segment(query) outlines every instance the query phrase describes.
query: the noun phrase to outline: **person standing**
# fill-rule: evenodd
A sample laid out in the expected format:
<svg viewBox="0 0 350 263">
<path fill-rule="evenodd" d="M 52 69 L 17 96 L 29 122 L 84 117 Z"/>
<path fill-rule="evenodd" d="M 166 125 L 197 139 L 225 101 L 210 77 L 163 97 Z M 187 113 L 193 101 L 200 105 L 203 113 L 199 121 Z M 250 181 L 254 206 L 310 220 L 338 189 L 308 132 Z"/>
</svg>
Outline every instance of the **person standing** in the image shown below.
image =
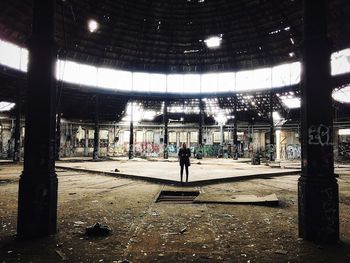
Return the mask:
<svg viewBox="0 0 350 263">
<path fill-rule="evenodd" d="M 186 182 L 188 182 L 188 178 L 189 172 L 188 168 L 190 165 L 190 159 L 191 153 L 190 149 L 186 147 L 186 143 L 183 143 L 182 148 L 181 147 L 178 153 L 179 159 L 180 168 L 181 182 L 182 184 L 183 182 L 183 171 L 185 166 L 186 174 Z"/>
</svg>

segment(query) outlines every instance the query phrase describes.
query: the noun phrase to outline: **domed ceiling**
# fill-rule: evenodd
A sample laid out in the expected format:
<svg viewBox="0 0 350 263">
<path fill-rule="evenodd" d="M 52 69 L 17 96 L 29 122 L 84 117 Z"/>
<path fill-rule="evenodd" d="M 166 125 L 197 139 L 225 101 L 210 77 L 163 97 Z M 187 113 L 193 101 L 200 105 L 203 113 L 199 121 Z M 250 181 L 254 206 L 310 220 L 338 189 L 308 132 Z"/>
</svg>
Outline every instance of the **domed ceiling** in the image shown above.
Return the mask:
<svg viewBox="0 0 350 263">
<path fill-rule="evenodd" d="M 302 0 L 296 0 L 176 0 L 57 0 L 56 22 L 57 32 L 57 40 L 60 50 L 60 55 L 72 60 L 93 64 L 135 71 L 164 72 L 189 72 L 232 71 L 273 65 L 289 61 L 300 60 L 300 46 L 302 38 Z M 1 0 L 0 38 L 25 46 L 30 33 L 32 1 L 26 0 Z M 333 41 L 333 49 L 338 50 L 350 46 L 350 1 L 346 0 L 329 1 L 329 34 Z M 222 39 L 220 48 L 208 48 L 204 40 L 214 36 Z M 99 23 L 96 32 L 89 32 L 87 22 L 92 19 Z"/>
</svg>

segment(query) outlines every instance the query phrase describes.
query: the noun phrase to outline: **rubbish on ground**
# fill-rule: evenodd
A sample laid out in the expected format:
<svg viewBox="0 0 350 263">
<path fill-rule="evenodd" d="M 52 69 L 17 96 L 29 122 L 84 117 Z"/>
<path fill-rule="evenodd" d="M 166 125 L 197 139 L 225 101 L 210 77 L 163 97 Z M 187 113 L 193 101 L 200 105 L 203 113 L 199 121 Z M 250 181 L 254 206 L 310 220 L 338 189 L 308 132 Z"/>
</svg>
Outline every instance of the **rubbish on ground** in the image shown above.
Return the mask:
<svg viewBox="0 0 350 263">
<path fill-rule="evenodd" d="M 187 228 L 185 227 L 183 228 L 181 228 L 179 232 L 182 234 L 186 232 L 187 230 Z"/>
<path fill-rule="evenodd" d="M 112 230 L 111 229 L 109 226 L 103 225 L 98 222 L 91 226 L 86 228 L 86 230 L 85 235 L 90 236 L 106 236 L 110 234 Z"/>
<path fill-rule="evenodd" d="M 67 259 L 66 255 L 64 255 L 66 254 L 59 250 L 54 251 L 60 256 L 63 261 L 66 261 Z"/>
</svg>

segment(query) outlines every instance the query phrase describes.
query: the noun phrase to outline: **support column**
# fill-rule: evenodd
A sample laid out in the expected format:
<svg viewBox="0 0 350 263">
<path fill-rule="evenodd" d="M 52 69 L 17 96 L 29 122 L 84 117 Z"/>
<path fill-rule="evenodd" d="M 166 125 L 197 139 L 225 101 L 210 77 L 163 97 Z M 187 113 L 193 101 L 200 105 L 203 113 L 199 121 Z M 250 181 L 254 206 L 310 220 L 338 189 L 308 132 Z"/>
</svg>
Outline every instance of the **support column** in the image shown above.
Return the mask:
<svg viewBox="0 0 350 263">
<path fill-rule="evenodd" d="M 220 126 L 220 145 L 223 146 L 224 144 L 224 124 L 219 124 Z"/>
<path fill-rule="evenodd" d="M 56 233 L 57 223 L 57 188 L 58 184 L 55 172 L 55 130 L 56 96 L 55 81 L 56 47 L 54 41 L 54 28 L 55 0 L 33 0 L 33 15 L 32 34 L 29 44 L 29 49 L 30 57 L 28 71 L 28 86 L 26 100 L 26 125 L 24 163 L 24 169 L 19 182 L 18 214 L 17 235 L 22 238 L 30 238 L 47 236 Z"/>
<path fill-rule="evenodd" d="M 270 109 L 270 114 L 269 118 L 270 122 L 270 154 L 269 159 L 271 162 L 275 160 L 275 145 L 274 128 L 273 111 L 273 95 L 271 91 L 269 95 Z"/>
<path fill-rule="evenodd" d="M 133 120 L 133 101 L 131 104 L 131 110 L 130 125 L 130 129 L 129 146 L 129 159 L 133 159 L 134 153 L 133 154 L 134 142 L 134 137 Z"/>
<path fill-rule="evenodd" d="M 19 87 L 17 93 L 16 112 L 15 128 L 14 135 L 14 150 L 13 161 L 15 162 L 19 162 L 20 160 L 20 135 L 21 117 L 21 98 L 20 89 Z"/>
<path fill-rule="evenodd" d="M 85 128 L 85 139 L 84 152 L 84 156 L 88 157 L 89 155 L 89 128 Z"/>
<path fill-rule="evenodd" d="M 275 143 L 276 159 L 277 161 L 281 159 L 281 131 L 280 129 L 276 129 L 275 133 L 276 137 Z"/>
<path fill-rule="evenodd" d="M 339 157 L 339 127 L 334 127 L 334 129 L 333 133 L 334 137 L 332 138 L 334 138 L 333 143 L 334 147 L 333 151 L 334 155 L 334 159 L 337 160 Z"/>
<path fill-rule="evenodd" d="M 301 92 L 302 106 L 301 110 L 302 122 L 302 173 L 298 183 L 299 223 L 299 236 L 310 241 L 328 243 L 336 243 L 339 239 L 339 208 L 338 185 L 334 175 L 333 150 L 333 132 L 332 89 L 330 81 L 330 56 L 331 52 L 329 39 L 327 37 L 327 7 L 328 1 L 324 0 L 317 1 L 317 4 L 313 1 L 304 0 L 303 4 L 304 14 L 304 40 L 302 48 L 303 54 L 303 63 Z"/>
<path fill-rule="evenodd" d="M 57 114 L 56 125 L 56 143 L 55 160 L 59 160 L 60 156 L 60 152 L 61 138 L 61 113 L 60 106 L 58 106 Z"/>
<path fill-rule="evenodd" d="M 198 139 L 198 143 L 200 148 L 202 148 L 203 144 L 203 133 L 204 117 L 204 104 L 202 100 L 203 99 L 200 99 L 199 104 L 200 113 L 199 116 L 199 122 Z"/>
<path fill-rule="evenodd" d="M 238 137 L 237 132 L 238 134 L 237 116 L 237 96 L 235 93 L 234 98 L 234 116 L 233 139 L 233 159 L 236 160 L 238 159 Z"/>
<path fill-rule="evenodd" d="M 93 160 L 97 160 L 99 157 L 99 146 L 100 148 L 99 139 L 99 129 L 100 131 L 99 122 L 99 99 L 98 95 L 96 95 L 95 100 L 95 115 L 94 132 L 94 143 L 93 156 Z"/>
<path fill-rule="evenodd" d="M 164 140 L 163 139 L 164 146 L 164 159 L 168 159 L 168 113 L 167 109 L 168 105 L 167 101 L 164 102 L 163 116 L 164 132 L 163 130 Z"/>
</svg>

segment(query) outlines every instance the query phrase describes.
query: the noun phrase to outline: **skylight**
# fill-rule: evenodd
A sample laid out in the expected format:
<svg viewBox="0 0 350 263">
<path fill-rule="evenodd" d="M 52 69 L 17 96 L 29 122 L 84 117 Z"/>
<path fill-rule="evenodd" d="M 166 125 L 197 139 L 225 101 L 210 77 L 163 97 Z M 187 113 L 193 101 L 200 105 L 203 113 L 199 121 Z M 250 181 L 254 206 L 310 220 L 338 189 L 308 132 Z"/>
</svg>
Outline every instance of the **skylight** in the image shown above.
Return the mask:
<svg viewBox="0 0 350 263">
<path fill-rule="evenodd" d="M 88 21 L 88 30 L 92 33 L 96 32 L 98 30 L 99 26 L 98 22 L 95 20 L 92 19 Z"/>
<path fill-rule="evenodd" d="M 279 112 L 275 111 L 274 113 L 273 111 L 273 119 L 274 121 L 278 121 L 282 119 L 281 114 L 280 116 Z"/>
<path fill-rule="evenodd" d="M 346 87 L 339 89 L 333 92 L 332 96 L 334 100 L 344 103 L 350 103 L 350 86 L 346 86 Z"/>
<path fill-rule="evenodd" d="M 141 103 L 129 102 L 127 105 L 124 117 L 123 116 L 122 121 L 129 122 L 132 120 L 137 123 L 143 120 L 153 120 L 159 113 L 153 110 L 146 110 Z"/>
<path fill-rule="evenodd" d="M 273 88 L 286 86 L 300 83 L 301 63 L 297 62 L 279 65 L 269 68 L 256 69 L 236 72 L 193 74 L 152 74 L 145 72 L 136 72 L 119 70 L 116 68 L 106 68 L 89 65 L 67 60 L 58 60 L 56 70 L 56 79 L 79 85 L 83 85 L 109 89 L 119 91 L 128 91 L 168 93 L 180 93 L 239 92 Z M 28 50 L 0 39 L 0 64 L 20 71 L 27 72 L 27 67 L 29 56 Z M 342 74 L 350 72 L 350 49 L 344 49 L 332 54 L 332 75 Z M 333 95 L 336 100 L 350 103 L 350 95 L 344 95 L 349 93 L 343 88 L 341 92 Z M 217 36 L 220 40 L 222 35 Z M 295 100 L 291 102 L 297 104 Z"/>
<path fill-rule="evenodd" d="M 206 43 L 206 44 L 208 48 L 218 48 L 221 44 L 222 39 L 222 35 L 218 36 L 216 36 L 210 37 L 203 41 Z"/>
<path fill-rule="evenodd" d="M 338 135 L 350 135 L 350 129 L 339 129 Z"/>
<path fill-rule="evenodd" d="M 15 105 L 15 103 L 1 101 L 0 104 L 0 112 L 5 112 L 11 110 Z"/>
<path fill-rule="evenodd" d="M 301 102 L 300 98 L 289 96 L 281 96 L 280 98 L 282 102 L 287 108 L 292 109 L 300 108 L 301 104 Z"/>
</svg>

